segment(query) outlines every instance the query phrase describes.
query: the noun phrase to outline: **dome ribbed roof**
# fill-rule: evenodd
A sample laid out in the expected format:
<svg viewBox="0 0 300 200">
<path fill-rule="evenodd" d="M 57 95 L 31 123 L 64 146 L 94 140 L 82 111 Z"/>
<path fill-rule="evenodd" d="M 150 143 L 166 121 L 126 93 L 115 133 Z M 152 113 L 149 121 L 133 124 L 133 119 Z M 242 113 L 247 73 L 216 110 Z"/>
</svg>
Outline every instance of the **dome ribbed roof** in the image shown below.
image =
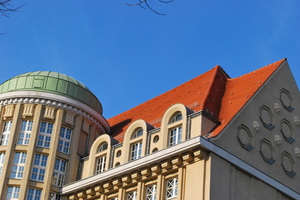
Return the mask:
<svg viewBox="0 0 300 200">
<path fill-rule="evenodd" d="M 62 95 L 79 101 L 89 106 L 101 114 L 102 114 L 102 108 L 101 104 L 95 95 L 84 85 L 80 82 L 73 78 L 64 74 L 48 71 L 36 71 L 34 72 L 30 72 L 19 75 L 12 78 L 6 81 L 0 85 L 0 94 L 3 93 L 15 91 L 25 91 L 23 90 L 32 91 L 36 91 L 53 93 Z"/>
</svg>

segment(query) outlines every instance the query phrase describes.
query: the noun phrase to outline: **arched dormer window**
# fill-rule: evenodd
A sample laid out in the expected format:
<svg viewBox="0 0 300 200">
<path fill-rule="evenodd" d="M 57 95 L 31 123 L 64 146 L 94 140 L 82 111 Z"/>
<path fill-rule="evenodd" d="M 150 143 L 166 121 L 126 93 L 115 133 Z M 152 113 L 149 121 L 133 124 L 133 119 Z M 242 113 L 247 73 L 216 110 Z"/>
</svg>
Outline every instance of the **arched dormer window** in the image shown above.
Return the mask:
<svg viewBox="0 0 300 200">
<path fill-rule="evenodd" d="M 169 123 L 169 124 L 182 120 L 182 113 L 181 112 L 177 112 L 170 118 Z"/>
<path fill-rule="evenodd" d="M 99 146 L 97 150 L 97 156 L 99 152 L 100 153 L 101 153 L 100 155 L 96 157 L 95 168 L 95 174 L 97 174 L 101 173 L 105 171 L 106 163 L 106 158 L 107 156 L 105 152 L 108 148 L 108 143 L 106 142 L 102 142 Z"/>
<path fill-rule="evenodd" d="M 136 130 L 135 130 L 131 137 L 131 139 L 134 139 L 143 135 L 143 130 L 144 129 L 140 128 Z"/>
<path fill-rule="evenodd" d="M 136 141 L 136 138 L 143 136 L 143 130 L 142 128 L 138 128 L 132 133 L 134 134 L 132 134 L 130 139 L 133 140 L 130 146 L 130 154 L 129 158 L 131 161 L 134 160 L 139 159 L 141 157 L 142 153 L 142 140 L 140 140 Z"/>
<path fill-rule="evenodd" d="M 97 153 L 107 150 L 108 146 L 108 143 L 106 142 L 102 142 L 99 146 L 97 150 Z"/>
<path fill-rule="evenodd" d="M 182 140 L 182 126 L 181 124 L 174 127 L 170 127 L 169 132 L 169 142 L 168 140 L 169 146 L 173 146 L 180 143 Z M 182 114 L 181 112 L 177 112 L 173 114 L 169 121 L 169 124 L 172 124 L 181 120 L 182 120 Z"/>
</svg>

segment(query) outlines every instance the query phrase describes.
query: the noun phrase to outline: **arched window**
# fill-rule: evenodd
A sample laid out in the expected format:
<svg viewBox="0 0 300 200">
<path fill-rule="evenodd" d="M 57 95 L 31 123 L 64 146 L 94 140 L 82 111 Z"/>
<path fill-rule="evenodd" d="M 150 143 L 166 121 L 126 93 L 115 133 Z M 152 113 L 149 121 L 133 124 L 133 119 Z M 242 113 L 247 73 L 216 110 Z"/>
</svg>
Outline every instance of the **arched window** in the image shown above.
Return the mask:
<svg viewBox="0 0 300 200">
<path fill-rule="evenodd" d="M 182 125 L 179 125 L 175 127 L 171 127 L 169 130 L 169 146 L 173 146 L 181 142 L 182 138 Z M 181 112 L 177 112 L 173 114 L 169 121 L 169 124 L 172 124 L 181 120 L 182 120 L 182 114 Z"/>
<path fill-rule="evenodd" d="M 134 139 L 143 135 L 143 130 L 144 129 L 140 128 L 136 130 L 135 130 L 131 137 L 131 139 Z"/>
<path fill-rule="evenodd" d="M 181 112 L 177 112 L 170 118 L 169 123 L 169 124 L 182 120 L 182 113 Z"/>
<path fill-rule="evenodd" d="M 132 141 L 135 143 L 131 143 L 130 148 L 130 160 L 135 160 L 140 158 L 141 157 L 142 149 L 142 141 L 134 142 L 137 140 Z M 131 137 L 131 140 L 135 139 L 142 136 L 143 134 L 143 129 L 141 128 L 137 128 L 139 129 L 136 129 L 133 133 Z"/>
<path fill-rule="evenodd" d="M 108 143 L 106 142 L 102 142 L 99 146 L 97 150 L 97 153 L 104 151 L 108 148 Z"/>
</svg>

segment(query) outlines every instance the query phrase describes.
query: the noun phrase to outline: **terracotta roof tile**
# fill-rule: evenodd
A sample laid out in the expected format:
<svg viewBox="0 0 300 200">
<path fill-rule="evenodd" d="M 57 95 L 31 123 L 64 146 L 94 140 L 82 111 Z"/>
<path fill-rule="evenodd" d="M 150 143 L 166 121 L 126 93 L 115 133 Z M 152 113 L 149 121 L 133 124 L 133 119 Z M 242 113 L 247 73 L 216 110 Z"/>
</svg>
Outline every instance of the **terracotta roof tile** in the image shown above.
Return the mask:
<svg viewBox="0 0 300 200">
<path fill-rule="evenodd" d="M 228 79 L 226 86 L 226 91 L 224 95 L 222 100 L 220 113 L 219 120 L 221 123 L 208 137 L 214 137 L 218 135 L 234 117 L 240 110 L 248 101 L 258 90 L 264 83 L 276 70 L 286 59 L 281 60 L 269 65 L 252 72 L 236 78 Z"/>
<path fill-rule="evenodd" d="M 218 99 L 223 95 L 221 91 L 225 89 L 226 78 L 227 78 L 220 66 L 217 66 L 205 73 L 173 89 L 156 97 L 137 106 L 129 110 L 107 120 L 111 127 L 111 135 L 116 139 L 121 142 L 123 141 L 124 134 L 129 125 L 133 122 L 139 119 L 143 119 L 148 123 L 156 127 L 160 127 L 161 120 L 166 110 L 171 106 L 177 103 L 181 103 L 188 107 L 196 112 L 202 110 L 207 110 L 211 112 L 216 116 L 218 116 L 218 109 L 221 103 Z M 205 101 L 212 96 L 216 101 L 208 103 Z M 210 90 L 214 90 L 211 95 Z"/>
<path fill-rule="evenodd" d="M 161 124 L 161 120 L 166 110 L 171 106 L 177 103 L 181 103 L 196 112 L 203 111 L 220 121 L 221 123 L 210 135 L 210 137 L 216 137 L 223 129 L 234 117 L 263 84 L 282 63 L 285 59 L 279 61 L 255 71 L 237 78 L 230 79 L 220 66 L 216 66 L 207 72 L 171 90 L 143 103 L 108 120 L 111 127 L 111 135 L 120 142 L 123 142 L 124 134 L 131 123 L 139 119 L 143 119 L 148 123 L 158 128 Z"/>
</svg>

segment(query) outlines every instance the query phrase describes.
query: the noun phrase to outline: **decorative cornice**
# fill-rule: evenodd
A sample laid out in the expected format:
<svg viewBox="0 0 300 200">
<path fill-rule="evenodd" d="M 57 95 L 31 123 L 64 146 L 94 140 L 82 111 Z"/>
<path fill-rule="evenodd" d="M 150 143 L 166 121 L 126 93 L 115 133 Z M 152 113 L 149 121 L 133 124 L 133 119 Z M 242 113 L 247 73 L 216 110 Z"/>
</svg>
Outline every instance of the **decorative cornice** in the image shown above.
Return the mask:
<svg viewBox="0 0 300 200">
<path fill-rule="evenodd" d="M 81 116 L 89 121 L 97 127 L 104 132 L 109 133 L 110 128 L 107 122 L 103 116 L 99 113 L 88 106 L 76 100 L 63 96 L 55 94 L 47 93 L 43 92 L 23 91 L 18 91 L 14 92 L 11 92 L 0 94 L 0 105 L 3 106 L 13 104 L 19 104 L 17 103 L 26 104 L 30 103 L 33 104 L 41 104 L 46 106 L 50 106 L 65 110 L 76 114 Z"/>
</svg>

